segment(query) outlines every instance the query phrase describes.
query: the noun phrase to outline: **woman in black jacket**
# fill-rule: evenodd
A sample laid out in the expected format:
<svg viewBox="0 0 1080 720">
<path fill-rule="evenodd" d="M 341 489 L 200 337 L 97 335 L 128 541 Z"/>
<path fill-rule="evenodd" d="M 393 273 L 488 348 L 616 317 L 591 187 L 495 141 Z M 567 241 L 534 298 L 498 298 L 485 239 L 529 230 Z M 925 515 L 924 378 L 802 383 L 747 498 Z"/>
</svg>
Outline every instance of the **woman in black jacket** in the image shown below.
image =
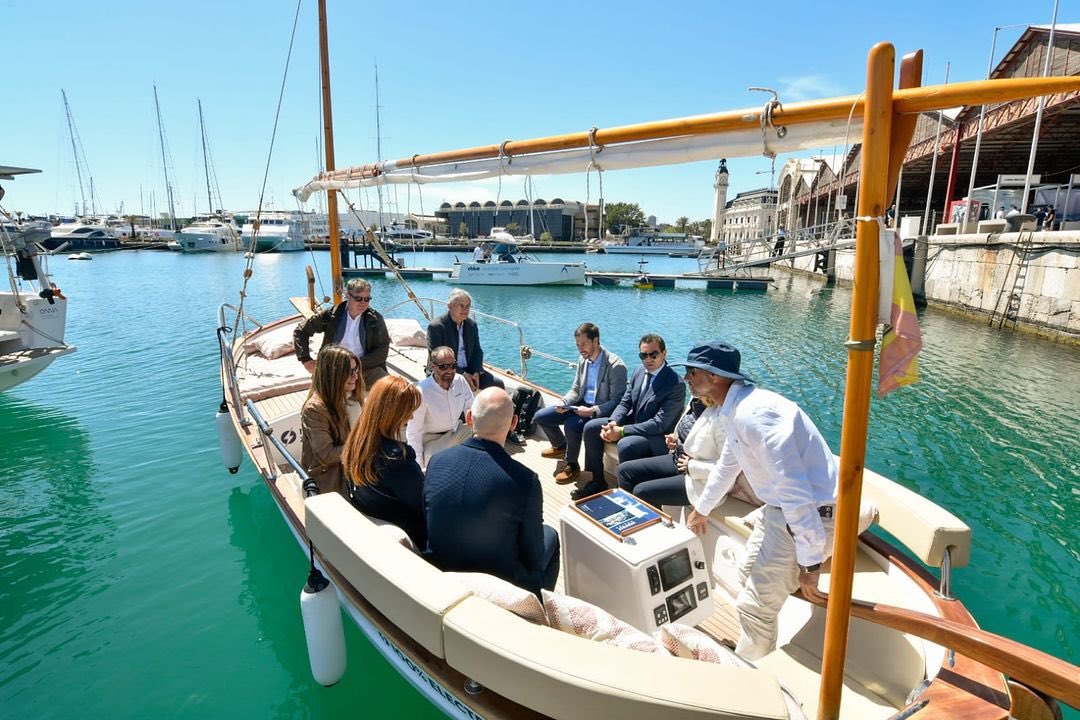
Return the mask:
<svg viewBox="0 0 1080 720">
<path fill-rule="evenodd" d="M 427 536 L 423 500 L 423 473 L 416 460 L 414 450 L 401 440 L 405 426 L 421 402 L 420 391 L 414 386 L 398 376 L 388 376 L 375 383 L 368 393 L 360 420 L 350 433 L 342 455 L 342 462 L 349 481 L 347 485 L 349 499 L 356 508 L 366 515 L 392 523 L 405 531 L 419 549 L 425 547 Z"/>
</svg>

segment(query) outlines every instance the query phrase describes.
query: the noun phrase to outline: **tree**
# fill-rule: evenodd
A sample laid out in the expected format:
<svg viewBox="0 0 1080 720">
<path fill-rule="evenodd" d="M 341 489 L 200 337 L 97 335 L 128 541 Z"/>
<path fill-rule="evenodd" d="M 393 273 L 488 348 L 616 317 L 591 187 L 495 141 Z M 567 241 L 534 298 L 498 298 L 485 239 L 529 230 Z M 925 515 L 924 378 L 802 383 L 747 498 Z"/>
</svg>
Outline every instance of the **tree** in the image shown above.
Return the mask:
<svg viewBox="0 0 1080 720">
<path fill-rule="evenodd" d="M 646 219 L 644 212 L 637 203 L 616 203 L 605 204 L 605 229 L 616 233 L 621 229 L 636 227 L 645 225 Z"/>
<path fill-rule="evenodd" d="M 464 238 L 468 236 L 468 224 L 464 221 L 460 221 L 458 228 L 458 236 Z"/>
<path fill-rule="evenodd" d="M 685 216 L 682 216 L 677 219 L 675 223 L 679 233 L 687 233 L 687 227 L 689 223 L 689 218 Z"/>
<path fill-rule="evenodd" d="M 130 231 L 129 241 L 133 241 L 137 238 L 135 226 L 135 223 L 138 217 L 134 215 L 126 215 L 125 219 L 129 224 L 131 232 Z"/>
<path fill-rule="evenodd" d="M 518 223 L 511 221 L 505 226 L 507 231 L 512 235 L 516 235 L 520 229 L 520 227 Z"/>
<path fill-rule="evenodd" d="M 549 231 L 545 231 L 541 233 L 541 234 L 539 239 L 541 243 L 549 244 L 554 240 L 552 235 Z"/>
</svg>

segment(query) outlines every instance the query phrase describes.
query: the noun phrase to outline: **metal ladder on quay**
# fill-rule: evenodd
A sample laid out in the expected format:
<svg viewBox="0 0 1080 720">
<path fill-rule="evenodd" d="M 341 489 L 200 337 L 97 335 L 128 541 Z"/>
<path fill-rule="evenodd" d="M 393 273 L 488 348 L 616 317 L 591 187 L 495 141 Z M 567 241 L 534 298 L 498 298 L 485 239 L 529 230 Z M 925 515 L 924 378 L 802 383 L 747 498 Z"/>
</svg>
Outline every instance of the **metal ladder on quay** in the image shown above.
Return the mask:
<svg viewBox="0 0 1080 720">
<path fill-rule="evenodd" d="M 1018 317 L 1029 265 L 1028 260 L 1033 245 L 1034 231 L 1027 230 L 1019 233 L 1013 256 L 1006 271 L 1004 280 L 988 322 L 988 326 L 993 326 L 996 318 L 998 328 L 1002 329 L 1006 323 L 1011 323 L 1014 329 Z M 1005 288 L 1009 283 L 1009 279 L 1014 261 L 1016 265 L 1016 271 L 1012 278 L 1012 287 L 1006 295 Z M 998 312 L 1004 299 L 1004 306 L 999 317 Z"/>
</svg>

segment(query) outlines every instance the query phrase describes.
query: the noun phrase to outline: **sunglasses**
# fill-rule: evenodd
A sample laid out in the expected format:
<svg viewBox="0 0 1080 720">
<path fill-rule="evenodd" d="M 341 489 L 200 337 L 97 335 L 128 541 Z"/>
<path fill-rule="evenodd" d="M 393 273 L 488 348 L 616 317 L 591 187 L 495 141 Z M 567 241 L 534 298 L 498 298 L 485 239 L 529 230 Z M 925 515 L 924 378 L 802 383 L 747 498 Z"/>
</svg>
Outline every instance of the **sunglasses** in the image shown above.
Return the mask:
<svg viewBox="0 0 1080 720">
<path fill-rule="evenodd" d="M 349 298 L 355 301 L 360 302 L 370 302 L 372 296 L 359 296 L 348 294 Z"/>
<path fill-rule="evenodd" d="M 651 359 L 655 359 L 662 353 L 658 349 L 650 352 L 639 352 L 638 356 L 641 360 L 645 360 L 647 358 Z"/>
<path fill-rule="evenodd" d="M 354 366 L 350 368 L 349 373 L 350 376 L 358 376 L 359 372 L 359 368 Z"/>
<path fill-rule="evenodd" d="M 455 363 L 434 363 L 435 368 L 441 371 L 456 367 L 455 366 Z"/>
</svg>

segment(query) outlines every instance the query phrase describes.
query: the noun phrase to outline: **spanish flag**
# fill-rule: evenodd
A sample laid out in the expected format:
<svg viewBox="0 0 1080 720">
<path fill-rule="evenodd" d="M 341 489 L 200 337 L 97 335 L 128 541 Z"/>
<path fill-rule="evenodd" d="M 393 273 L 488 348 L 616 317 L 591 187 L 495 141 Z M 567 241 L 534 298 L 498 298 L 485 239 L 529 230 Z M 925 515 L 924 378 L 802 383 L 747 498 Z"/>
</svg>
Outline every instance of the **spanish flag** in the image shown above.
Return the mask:
<svg viewBox="0 0 1080 720">
<path fill-rule="evenodd" d="M 884 301 L 886 288 L 891 286 L 891 302 L 889 306 L 886 325 L 882 339 L 879 362 L 878 396 L 883 397 L 897 388 L 915 383 L 918 379 L 918 353 L 922 346 L 921 334 L 917 318 L 913 295 L 903 259 L 903 248 L 898 233 L 882 227 L 882 288 Z M 887 270 L 891 264 L 892 270 L 890 278 Z M 881 310 L 886 309 L 883 301 Z"/>
</svg>

